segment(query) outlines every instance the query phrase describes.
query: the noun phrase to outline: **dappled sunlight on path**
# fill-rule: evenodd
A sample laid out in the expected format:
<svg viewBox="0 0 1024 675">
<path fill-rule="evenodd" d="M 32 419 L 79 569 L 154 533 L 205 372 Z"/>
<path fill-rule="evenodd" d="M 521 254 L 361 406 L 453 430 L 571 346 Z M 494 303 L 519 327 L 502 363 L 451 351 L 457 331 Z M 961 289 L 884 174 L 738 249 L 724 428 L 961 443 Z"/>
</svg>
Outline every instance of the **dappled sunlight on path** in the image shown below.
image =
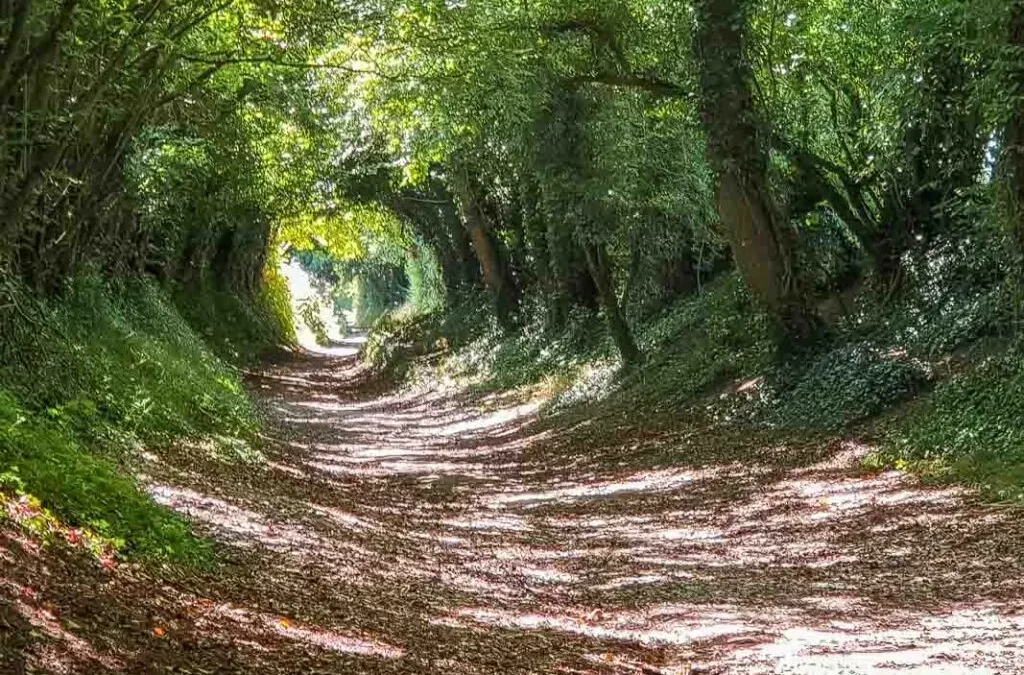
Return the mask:
<svg viewBox="0 0 1024 675">
<path fill-rule="evenodd" d="M 1024 672 L 1024 581 L 1021 558 L 1024 525 L 1013 511 L 975 505 L 960 489 L 924 489 L 897 472 L 864 472 L 858 462 L 869 449 L 855 443 L 801 437 L 780 446 L 776 438 L 712 427 L 701 419 L 627 421 L 614 417 L 536 420 L 536 405 L 479 406 L 469 398 L 437 394 L 381 395 L 351 358 L 298 357 L 251 379 L 269 417 L 266 465 L 241 467 L 190 457 L 154 459 L 146 468 L 153 497 L 190 518 L 225 547 L 226 567 L 215 574 L 169 583 L 82 644 L 82 633 L 64 639 L 64 661 L 76 673 L 75 649 L 90 666 L 149 673 L 147 664 L 174 663 L 177 672 L 386 673 L 617 673 Z M 134 646 L 117 648 L 119 626 L 142 622 Z M 40 620 L 23 601 L 16 611 L 33 624 Z M 154 621 L 168 631 L 152 646 Z"/>
</svg>

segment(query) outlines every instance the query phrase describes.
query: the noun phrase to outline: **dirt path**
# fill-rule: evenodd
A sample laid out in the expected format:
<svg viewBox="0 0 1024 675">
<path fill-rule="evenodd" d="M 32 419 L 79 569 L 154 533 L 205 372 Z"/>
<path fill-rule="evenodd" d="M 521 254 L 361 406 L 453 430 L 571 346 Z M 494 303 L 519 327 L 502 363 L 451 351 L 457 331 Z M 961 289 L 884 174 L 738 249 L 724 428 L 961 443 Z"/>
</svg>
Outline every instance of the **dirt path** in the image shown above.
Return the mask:
<svg viewBox="0 0 1024 675">
<path fill-rule="evenodd" d="M 463 674 L 568 673 L 1024 673 L 1024 525 L 1017 512 L 974 505 L 955 490 L 924 490 L 897 473 L 863 473 L 855 460 L 867 449 L 848 443 L 799 438 L 781 446 L 769 436 L 729 431 L 686 419 L 636 421 L 643 411 L 597 418 L 584 414 L 538 425 L 530 406 L 509 407 L 490 400 L 487 410 L 441 396 L 389 397 L 374 392 L 351 358 L 305 359 L 270 368 L 252 383 L 272 418 L 267 468 L 228 467 L 190 453 L 153 462 L 148 471 L 157 499 L 187 514 L 223 545 L 227 566 L 211 575 L 155 580 L 142 570 L 102 571 L 10 544 L 0 552 L 10 572 L 3 576 L 15 610 L 0 615 L 0 630 L 35 632 L 10 672 L 351 673 Z M 23 589 L 41 577 L 41 588 L 28 598 Z"/>
</svg>

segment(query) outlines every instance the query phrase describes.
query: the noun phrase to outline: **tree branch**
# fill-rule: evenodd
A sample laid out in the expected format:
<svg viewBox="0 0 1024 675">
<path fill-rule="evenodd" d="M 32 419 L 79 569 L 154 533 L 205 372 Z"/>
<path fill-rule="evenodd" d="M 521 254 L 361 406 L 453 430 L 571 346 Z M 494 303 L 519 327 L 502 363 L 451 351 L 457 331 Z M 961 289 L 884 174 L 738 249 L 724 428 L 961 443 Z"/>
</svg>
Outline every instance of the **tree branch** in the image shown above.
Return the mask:
<svg viewBox="0 0 1024 675">
<path fill-rule="evenodd" d="M 178 40 L 212 16 L 228 8 L 234 4 L 236 0 L 226 0 L 226 1 L 207 10 L 201 13 L 174 32 L 170 36 L 170 40 L 174 42 Z"/>
<path fill-rule="evenodd" d="M 453 205 L 453 200 L 445 200 L 429 199 L 405 195 L 401 195 L 399 199 L 406 201 L 434 205 L 445 205 L 443 206 Z"/>
<path fill-rule="evenodd" d="M 220 58 L 212 58 L 196 55 L 178 54 L 177 57 L 190 62 L 223 67 L 236 64 L 265 64 L 279 67 L 314 70 L 339 70 L 359 74 L 366 74 L 389 77 L 378 71 L 357 69 L 341 64 L 321 63 L 298 61 L 283 60 L 268 56 L 232 56 Z"/>
<path fill-rule="evenodd" d="M 570 78 L 570 83 L 579 84 L 597 84 L 617 88 L 626 88 L 639 89 L 666 98 L 684 99 L 692 97 L 692 92 L 687 88 L 675 83 L 655 77 L 635 75 L 621 75 L 610 73 L 588 75 L 581 75 Z"/>
<path fill-rule="evenodd" d="M 187 95 L 201 85 L 210 80 L 213 76 L 228 64 L 214 64 L 205 70 L 196 78 L 190 82 L 184 87 L 176 91 L 168 93 L 156 101 L 152 104 L 149 112 L 154 112 L 178 99 Z"/>
</svg>

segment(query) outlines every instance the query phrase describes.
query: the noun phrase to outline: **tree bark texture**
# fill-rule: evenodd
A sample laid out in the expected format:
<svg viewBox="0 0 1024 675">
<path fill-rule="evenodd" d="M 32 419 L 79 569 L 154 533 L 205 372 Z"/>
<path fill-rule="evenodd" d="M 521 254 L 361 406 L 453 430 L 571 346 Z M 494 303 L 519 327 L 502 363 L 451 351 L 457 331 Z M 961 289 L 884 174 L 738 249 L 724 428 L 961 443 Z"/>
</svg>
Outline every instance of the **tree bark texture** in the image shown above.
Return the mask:
<svg viewBox="0 0 1024 675">
<path fill-rule="evenodd" d="M 817 336 L 820 323 L 812 309 L 797 268 L 797 241 L 794 233 L 786 224 L 770 193 L 768 176 L 767 135 L 759 117 L 753 95 L 753 72 L 748 62 L 745 47 L 750 0 L 702 0 L 698 5 L 697 59 L 701 66 L 702 116 L 708 136 L 709 160 L 718 177 L 717 196 L 719 216 L 739 271 L 753 294 L 775 318 L 785 338 L 790 341 L 806 342 Z"/>
<path fill-rule="evenodd" d="M 624 362 L 628 366 L 635 366 L 643 362 L 643 356 L 635 341 L 631 330 L 621 310 L 615 288 L 606 246 L 596 244 L 590 244 L 585 246 L 587 262 L 601 301 L 610 332 Z"/>
</svg>

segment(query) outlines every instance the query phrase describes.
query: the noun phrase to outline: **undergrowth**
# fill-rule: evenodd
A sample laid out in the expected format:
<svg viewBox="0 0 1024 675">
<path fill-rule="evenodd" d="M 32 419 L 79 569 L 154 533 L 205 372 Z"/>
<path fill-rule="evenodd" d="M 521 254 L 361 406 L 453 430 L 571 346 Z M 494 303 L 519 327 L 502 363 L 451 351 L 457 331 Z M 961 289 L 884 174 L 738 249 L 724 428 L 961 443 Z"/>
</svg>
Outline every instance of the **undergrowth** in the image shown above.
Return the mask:
<svg viewBox="0 0 1024 675">
<path fill-rule="evenodd" d="M 728 275 L 719 279 L 702 293 L 683 300 L 651 324 L 640 335 L 641 346 L 649 355 L 647 365 L 623 381 L 623 393 L 632 401 L 652 405 L 659 410 L 682 406 L 719 385 L 760 371 L 767 367 L 772 357 L 769 325 L 763 314 L 756 309 L 738 277 Z"/>
<path fill-rule="evenodd" d="M 418 314 L 412 311 L 387 315 L 371 334 L 366 356 L 404 376 L 415 356 L 434 353 L 420 379 L 454 381 L 473 391 L 507 390 L 544 381 L 553 397 L 545 409 L 553 414 L 577 405 L 597 402 L 644 412 L 636 417 L 690 408 L 705 409 L 720 424 L 835 434 L 859 432 L 874 424 L 883 450 L 871 460 L 879 465 L 912 467 L 928 475 L 972 483 L 996 498 L 1024 498 L 1024 346 L 1020 340 L 950 369 L 951 356 L 1012 331 L 1009 293 L 1001 283 L 983 283 L 972 277 L 950 290 L 931 277 L 921 276 L 898 298 L 884 303 L 872 292 L 862 293 L 821 344 L 795 357 L 776 354 L 768 320 L 757 310 L 736 274 L 729 274 L 634 330 L 647 359 L 643 367 L 621 372 L 599 316 L 583 312 L 573 318 L 562 332 L 545 331 L 537 308 L 527 311 L 519 331 L 503 332 L 489 316 L 485 297 L 443 313 Z M 963 274 L 962 270 L 935 265 L 935 276 Z"/>
<path fill-rule="evenodd" d="M 70 525 L 87 527 L 115 541 L 126 555 L 197 564 L 208 558 L 208 546 L 192 535 L 185 521 L 152 502 L 128 470 L 141 447 L 158 448 L 180 439 L 220 439 L 217 444 L 242 444 L 254 437 L 258 420 L 235 370 L 216 357 L 155 283 L 141 280 L 109 282 L 92 275 L 71 283 L 55 298 L 41 299 L 12 280 L 3 282 L 0 338 L 0 471 Z M 192 308 L 219 302 L 210 298 Z"/>
<path fill-rule="evenodd" d="M 253 298 L 245 298 L 232 291 L 216 288 L 212 282 L 177 287 L 171 292 L 176 307 L 192 329 L 202 335 L 204 341 L 218 357 L 235 364 L 253 364 L 270 351 L 295 343 L 295 326 L 287 283 L 274 264 L 268 264 L 264 277 L 262 290 Z"/>
<path fill-rule="evenodd" d="M 823 352 L 797 364 L 789 364 L 775 370 L 770 378 L 766 418 L 783 427 L 840 431 L 849 424 L 872 417 L 913 396 L 928 381 L 929 373 L 926 365 L 901 353 L 863 342 L 851 342 Z"/>
<path fill-rule="evenodd" d="M 523 313 L 526 319 L 516 332 L 506 335 L 494 321 L 478 324 L 486 327 L 444 363 L 443 372 L 451 378 L 469 383 L 472 390 L 480 392 L 506 391 L 544 381 L 562 378 L 566 384 L 575 379 L 583 365 L 611 357 L 613 346 L 605 333 L 599 316 L 594 312 L 581 308 L 569 313 L 563 324 L 557 328 L 546 328 L 543 318 L 543 308 L 536 307 Z"/>
<path fill-rule="evenodd" d="M 1024 341 L 1017 339 L 1007 350 L 982 356 L 979 361 L 951 375 L 904 415 L 886 424 L 886 441 L 881 458 L 911 466 L 933 478 L 964 481 L 975 485 L 992 498 L 1019 500 L 1024 497 Z"/>
<path fill-rule="evenodd" d="M 22 409 L 9 393 L 0 394 L 0 463 L 7 478 L 5 489 L 36 498 L 62 520 L 96 532 L 122 553 L 146 559 L 161 559 L 201 566 L 209 561 L 209 547 L 192 534 L 187 523 L 172 512 L 154 503 L 129 475 L 119 469 L 116 462 L 95 452 L 66 428 Z"/>
<path fill-rule="evenodd" d="M 477 393 L 504 391 L 548 380 L 560 380 L 568 388 L 587 365 L 609 357 L 614 347 L 603 329 L 600 317 L 592 311 L 581 309 L 571 312 L 560 327 L 553 329 L 544 322 L 545 307 L 537 306 L 527 308 L 522 314 L 520 325 L 512 333 L 502 329 L 489 309 L 487 297 L 481 294 L 446 312 L 436 309 L 418 313 L 411 304 L 400 311 L 387 314 L 377 321 L 370 333 L 363 355 L 371 365 L 400 379 L 422 382 L 439 381 L 451 382 Z M 439 352 L 443 358 L 433 360 L 426 368 L 416 363 L 416 357 Z"/>
</svg>

